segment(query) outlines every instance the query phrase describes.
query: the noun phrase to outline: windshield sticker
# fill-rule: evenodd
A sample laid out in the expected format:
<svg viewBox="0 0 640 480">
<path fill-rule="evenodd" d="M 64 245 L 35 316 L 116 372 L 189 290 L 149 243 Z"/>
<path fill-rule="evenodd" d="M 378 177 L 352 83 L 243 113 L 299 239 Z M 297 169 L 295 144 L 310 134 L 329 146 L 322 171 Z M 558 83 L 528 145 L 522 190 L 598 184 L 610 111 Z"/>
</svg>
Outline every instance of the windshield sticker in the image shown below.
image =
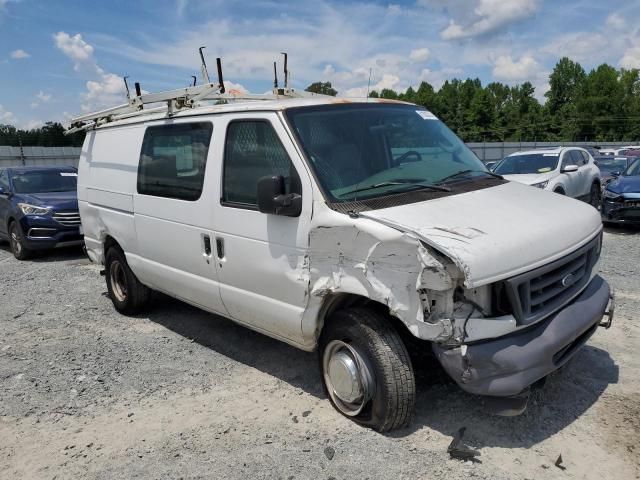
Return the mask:
<svg viewBox="0 0 640 480">
<path fill-rule="evenodd" d="M 556 157 L 559 155 L 556 153 L 546 153 L 542 155 L 545 157 Z"/>
<path fill-rule="evenodd" d="M 60 175 L 64 177 L 76 177 L 78 176 L 77 173 L 73 172 L 60 172 Z"/>
<path fill-rule="evenodd" d="M 415 112 L 425 120 L 438 120 L 436 116 L 432 113 L 426 110 L 418 110 Z"/>
<path fill-rule="evenodd" d="M 538 173 L 545 173 L 551 171 L 551 168 L 549 167 L 546 167 L 538 169 Z"/>
</svg>

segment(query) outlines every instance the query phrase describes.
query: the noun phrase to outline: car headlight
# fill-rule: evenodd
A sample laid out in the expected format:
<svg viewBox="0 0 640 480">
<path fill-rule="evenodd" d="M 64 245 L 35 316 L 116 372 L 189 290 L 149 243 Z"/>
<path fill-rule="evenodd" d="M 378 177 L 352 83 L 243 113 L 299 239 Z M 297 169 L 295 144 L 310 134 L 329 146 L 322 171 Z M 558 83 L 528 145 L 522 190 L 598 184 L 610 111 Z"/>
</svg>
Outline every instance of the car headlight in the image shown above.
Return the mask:
<svg viewBox="0 0 640 480">
<path fill-rule="evenodd" d="M 50 209 L 48 208 L 41 207 L 23 203 L 18 203 L 18 206 L 24 215 L 42 216 L 46 215 L 50 213 Z"/>
<path fill-rule="evenodd" d="M 617 200 L 621 198 L 621 195 L 617 193 L 611 191 L 607 189 L 605 189 L 603 193 L 603 197 L 611 201 L 613 201 Z"/>
<path fill-rule="evenodd" d="M 548 179 L 547 181 L 531 184 L 532 187 L 536 187 L 542 189 L 546 188 L 549 182 Z"/>
</svg>

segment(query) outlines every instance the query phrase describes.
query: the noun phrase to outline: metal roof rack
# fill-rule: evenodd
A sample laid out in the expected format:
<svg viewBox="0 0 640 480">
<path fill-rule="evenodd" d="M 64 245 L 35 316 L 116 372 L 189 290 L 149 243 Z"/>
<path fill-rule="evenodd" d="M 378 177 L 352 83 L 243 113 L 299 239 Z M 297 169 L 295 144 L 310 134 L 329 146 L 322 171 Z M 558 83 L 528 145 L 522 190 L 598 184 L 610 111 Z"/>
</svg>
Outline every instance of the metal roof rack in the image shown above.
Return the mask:
<svg viewBox="0 0 640 480">
<path fill-rule="evenodd" d="M 166 112 L 166 116 L 170 117 L 181 111 L 201 106 L 200 102 L 207 101 L 227 102 L 276 100 L 286 98 L 296 98 L 319 97 L 326 96 L 307 92 L 301 92 L 288 88 L 287 54 L 283 52 L 284 58 L 284 88 L 279 88 L 276 73 L 276 65 L 274 61 L 274 87 L 271 94 L 225 93 L 225 89 L 222 74 L 221 58 L 217 58 L 218 84 L 210 83 L 204 56 L 201 50 L 205 47 L 200 47 L 199 51 L 202 62 L 201 72 L 204 83 L 196 86 L 194 81 L 194 86 L 156 93 L 142 93 L 139 83 L 135 82 L 135 96 L 131 97 L 126 76 L 124 79 L 128 102 L 114 107 L 72 118 L 69 127 L 65 133 L 69 134 L 80 131 L 94 129 L 100 126 L 120 120 Z M 144 106 L 166 102 L 166 105 L 149 108 Z"/>
</svg>

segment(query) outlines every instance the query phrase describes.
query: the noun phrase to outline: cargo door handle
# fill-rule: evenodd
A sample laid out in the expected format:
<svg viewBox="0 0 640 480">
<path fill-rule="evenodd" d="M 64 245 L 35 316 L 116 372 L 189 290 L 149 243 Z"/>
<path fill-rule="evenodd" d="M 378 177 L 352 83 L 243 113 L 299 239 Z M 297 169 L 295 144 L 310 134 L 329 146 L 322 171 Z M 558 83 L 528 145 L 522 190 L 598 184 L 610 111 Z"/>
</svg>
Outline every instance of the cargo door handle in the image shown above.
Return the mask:
<svg viewBox="0 0 640 480">
<path fill-rule="evenodd" d="M 203 239 L 204 245 L 204 252 L 207 257 L 210 257 L 212 252 L 211 247 L 211 240 L 209 235 L 204 235 Z"/>
<path fill-rule="evenodd" d="M 216 245 L 217 257 L 222 260 L 225 256 L 224 245 L 224 239 L 219 237 L 216 237 Z"/>
</svg>

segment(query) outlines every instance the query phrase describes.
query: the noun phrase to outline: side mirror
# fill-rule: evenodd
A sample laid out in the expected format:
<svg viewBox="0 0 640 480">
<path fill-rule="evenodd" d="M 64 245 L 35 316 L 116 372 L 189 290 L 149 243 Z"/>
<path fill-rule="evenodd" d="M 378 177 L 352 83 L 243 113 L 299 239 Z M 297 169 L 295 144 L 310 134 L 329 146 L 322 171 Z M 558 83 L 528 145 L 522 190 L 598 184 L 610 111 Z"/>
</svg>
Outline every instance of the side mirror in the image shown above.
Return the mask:
<svg viewBox="0 0 640 480">
<path fill-rule="evenodd" d="M 622 172 L 620 171 L 613 171 L 615 172 L 611 172 L 611 176 L 614 177 L 618 177 L 620 176 Z"/>
<path fill-rule="evenodd" d="M 6 191 L 3 187 L 0 187 L 0 194 L 1 196 L 5 196 L 9 197 L 10 196 L 10 192 Z"/>
<path fill-rule="evenodd" d="M 301 214 L 302 208 L 302 195 L 295 193 L 285 194 L 285 185 L 283 176 L 266 176 L 258 179 L 257 190 L 257 199 L 259 211 L 262 213 L 293 217 L 297 217 Z"/>
<path fill-rule="evenodd" d="M 576 165 L 566 165 L 566 166 L 562 168 L 561 173 L 569 173 L 578 171 L 579 167 Z"/>
</svg>

